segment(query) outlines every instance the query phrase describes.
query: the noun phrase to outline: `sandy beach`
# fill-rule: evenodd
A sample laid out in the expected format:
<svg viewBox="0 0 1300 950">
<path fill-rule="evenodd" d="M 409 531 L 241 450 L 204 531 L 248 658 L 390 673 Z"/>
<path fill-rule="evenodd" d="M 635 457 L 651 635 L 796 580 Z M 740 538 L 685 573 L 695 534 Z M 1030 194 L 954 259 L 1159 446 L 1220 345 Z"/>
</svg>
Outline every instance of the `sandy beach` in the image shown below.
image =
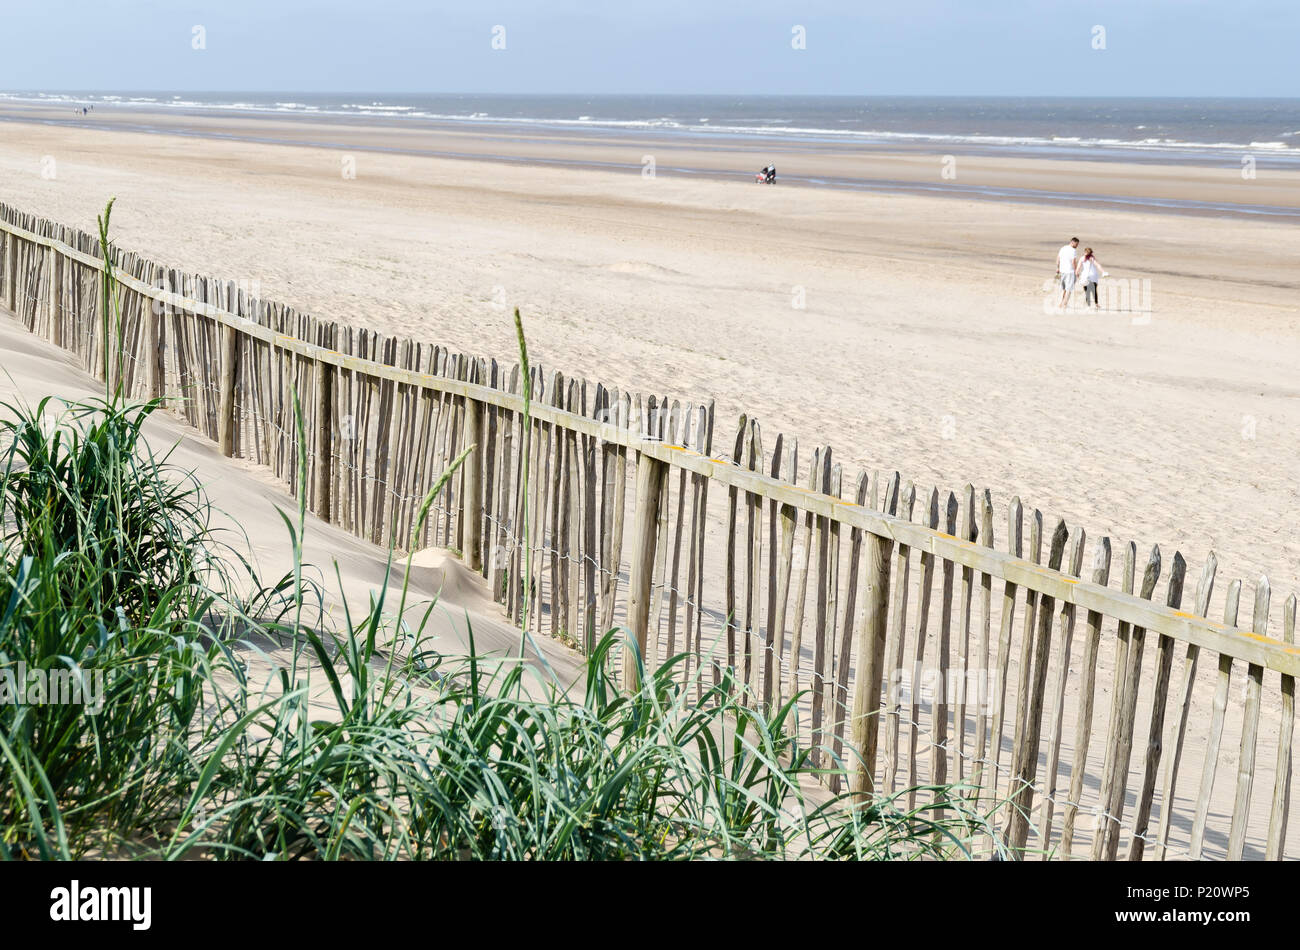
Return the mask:
<svg viewBox="0 0 1300 950">
<path fill-rule="evenodd" d="M 805 465 L 814 445 L 831 445 L 850 484 L 858 470 L 899 472 L 923 491 L 989 487 L 999 510 L 1011 496 L 1096 538 L 1161 547 L 1167 564 L 1181 550 L 1193 579 L 1211 549 L 1220 563 L 1211 617 L 1220 617 L 1229 580 L 1270 576 L 1275 630 L 1287 593 L 1300 588 L 1300 540 L 1295 536 L 1300 419 L 1300 279 L 1290 223 L 1273 219 L 1082 206 L 1077 202 L 987 200 L 801 186 L 761 187 L 732 172 L 761 164 L 755 154 L 625 139 L 602 143 L 576 135 L 484 135 L 349 122 L 132 115 L 95 117 L 103 127 L 0 121 L 0 201 L 85 228 L 110 196 L 118 197 L 112 224 L 119 245 L 188 270 L 221 275 L 319 316 L 512 362 L 516 355 L 510 311 L 522 309 L 534 363 L 616 387 L 717 404 L 716 452 L 727 452 L 741 412 L 760 419 L 769 451 L 778 431 L 799 440 Z M 1245 181 L 1235 169 L 959 156 L 961 179 L 1042 190 L 1300 207 L 1300 179 L 1281 171 Z M 1073 234 L 1095 249 L 1113 284 L 1133 290 L 1124 309 L 1057 311 L 1049 288 L 1057 248 Z M 839 179 L 937 177 L 941 155 L 840 150 L 778 156 L 782 170 Z M 454 581 L 443 602 L 469 609 L 504 643 L 512 636 L 485 591 L 454 562 L 436 559 L 433 578 Z M 374 584 L 374 566 L 351 540 L 341 547 L 345 576 Z M 1221 854 L 1231 791 L 1223 780 L 1213 800 L 1211 850 Z M 1187 775 L 1198 775 L 1207 724 L 1199 713 L 1189 725 Z M 267 532 L 249 527 L 254 552 L 274 562 L 280 537 L 269 520 Z M 1270 684 L 1265 701 L 1264 748 L 1276 741 L 1278 699 Z M 228 487 L 220 496 L 240 513 L 271 498 Z M 1237 744 L 1231 735 L 1220 756 L 1224 776 L 1235 772 Z M 1251 854 L 1259 850 L 1266 814 L 1252 814 Z M 1208 710 L 1210 677 L 1202 672 L 1195 709 Z M 1101 657 L 1100 691 L 1109 687 L 1110 640 Z M 1270 762 L 1260 764 L 1256 788 L 1271 789 Z M 655 150 L 656 175 L 639 171 L 646 149 Z M 673 173 L 684 167 L 715 169 L 717 177 Z M 1098 742 L 1090 753 L 1089 776 L 1101 770 Z M 46 390 L 19 376 L 11 391 Z M 41 117 L 6 105 L 8 119 Z M 1232 689 L 1235 708 L 1245 675 L 1239 669 Z"/>
<path fill-rule="evenodd" d="M 1299 445 L 1300 280 L 1291 226 L 1270 221 L 778 186 L 528 164 L 354 151 L 356 179 L 343 178 L 340 150 L 7 122 L 0 124 L 0 167 L 5 201 L 84 228 L 113 194 L 118 243 L 183 268 L 249 281 L 264 294 L 325 317 L 510 360 L 514 354 L 509 308 L 521 307 L 536 361 L 574 376 L 685 399 L 717 399 L 720 436 L 728 440 L 741 411 L 758 417 L 769 441 L 780 431 L 807 447 L 830 444 L 847 470 L 897 470 L 921 484 L 956 490 L 968 481 L 1100 535 L 1182 551 L 1193 566 L 1215 549 L 1223 577 L 1271 577 L 1276 605 L 1300 584 L 1300 542 L 1294 535 Z M 1300 188 L 1281 171 L 1247 183 L 1233 171 L 1002 158 L 960 160 L 963 171 L 980 162 L 1048 189 L 1074 190 L 1091 181 L 1106 195 L 1157 183 L 1170 195 L 1223 198 L 1256 186 L 1265 203 L 1297 202 Z M 1094 249 L 1114 280 L 1149 289 L 1151 312 L 1055 313 L 1044 307 L 1056 249 L 1074 233 Z M 183 123 L 216 134 L 233 122 L 282 141 L 305 133 L 302 122 L 190 117 Z M 341 142 L 415 133 L 340 123 L 325 130 Z M 540 137 L 521 143 L 522 152 L 568 153 L 582 144 Z M 860 175 L 852 155 L 821 154 L 819 164 Z M 55 159 L 54 178 L 41 177 L 43 155 Z M 877 160 L 921 164 L 921 157 L 904 154 Z"/>
</svg>

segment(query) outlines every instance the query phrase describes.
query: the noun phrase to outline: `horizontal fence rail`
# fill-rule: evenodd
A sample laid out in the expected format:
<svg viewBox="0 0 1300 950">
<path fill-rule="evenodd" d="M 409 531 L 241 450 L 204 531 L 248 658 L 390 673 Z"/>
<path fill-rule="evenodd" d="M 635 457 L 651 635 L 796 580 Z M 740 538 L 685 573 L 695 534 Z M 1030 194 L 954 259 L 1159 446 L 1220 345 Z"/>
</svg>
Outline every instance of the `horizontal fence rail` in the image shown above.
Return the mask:
<svg viewBox="0 0 1300 950">
<path fill-rule="evenodd" d="M 778 435 L 767 453 L 758 422 L 742 416 L 733 439 L 715 441 L 715 407 L 624 392 L 534 367 L 526 382 L 517 367 L 311 318 L 222 281 L 176 271 L 114 248 L 117 296 L 105 320 L 103 262 L 97 237 L 0 206 L 0 299 L 32 332 L 79 356 L 85 369 L 120 384 L 133 397 L 159 398 L 226 453 L 268 466 L 321 517 L 379 545 L 449 547 L 483 577 L 510 619 L 587 651 L 610 627 L 626 627 L 651 671 L 673 656 L 682 686 L 700 691 L 730 671 L 754 704 L 769 709 L 795 698 L 794 728 L 822 762 L 846 761 L 855 792 L 896 794 L 914 806 L 931 794 L 923 786 L 949 784 L 995 821 L 1001 840 L 1022 855 L 1104 858 L 1284 857 L 1287 847 L 1295 679 L 1300 669 L 1294 594 L 1282 605 L 1281 637 L 1271 636 L 1269 581 L 1257 580 L 1250 620 L 1239 624 L 1241 581 L 1216 588 L 1217 561 L 1211 553 L 1186 607 L 1184 558 L 1099 540 L 1044 518 L 1015 499 L 996 517 L 991 491 L 929 492 L 893 474 L 863 473 L 850 483 L 828 447 L 801 458 L 797 444 Z M 420 503 L 442 472 L 469 446 L 475 447 L 417 534 Z M 630 649 L 622 654 L 625 678 L 638 672 Z M 525 432 L 525 384 L 532 395 Z"/>
</svg>

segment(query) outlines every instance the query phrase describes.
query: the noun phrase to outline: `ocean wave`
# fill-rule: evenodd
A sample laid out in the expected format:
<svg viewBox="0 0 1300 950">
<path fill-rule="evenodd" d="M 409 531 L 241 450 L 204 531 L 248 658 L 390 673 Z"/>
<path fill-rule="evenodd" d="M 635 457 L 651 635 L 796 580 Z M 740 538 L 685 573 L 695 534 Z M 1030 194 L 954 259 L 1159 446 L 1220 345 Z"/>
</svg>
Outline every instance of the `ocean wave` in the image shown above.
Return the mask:
<svg viewBox="0 0 1300 950">
<path fill-rule="evenodd" d="M 389 113 L 395 114 L 412 111 L 413 107 L 409 106 L 393 105 L 385 105 L 381 103 L 372 103 L 368 105 L 356 104 L 349 104 L 343 104 L 341 108 L 371 112 L 378 114 Z"/>
<path fill-rule="evenodd" d="M 379 100 L 320 105 L 287 100 L 270 102 L 230 101 L 206 101 L 174 95 L 169 101 L 152 97 L 111 94 L 29 93 L 0 92 L 0 100 L 53 104 L 101 102 L 119 109 L 181 109 L 203 111 L 330 116 L 363 116 L 460 124 L 504 125 L 526 127 L 600 129 L 692 134 L 696 136 L 854 142 L 865 144 L 964 145 L 983 147 L 1034 148 L 1065 148 L 1077 150 L 1129 150 L 1155 152 L 1214 152 L 1251 151 L 1292 152 L 1300 150 L 1300 130 L 1278 133 L 1278 139 L 1243 142 L 1187 140 L 1175 137 L 1089 137 L 1076 135 L 959 133 L 832 127 L 801 125 L 788 116 L 756 117 L 745 123 L 716 123 L 703 116 L 693 122 L 668 116 L 624 119 L 581 114 L 571 118 L 490 114 L 482 111 L 455 113 L 422 110 L 412 105 L 393 104 Z M 1146 125 L 1136 125 L 1133 131 L 1146 130 Z M 829 120 L 845 124 L 848 119 Z"/>
</svg>

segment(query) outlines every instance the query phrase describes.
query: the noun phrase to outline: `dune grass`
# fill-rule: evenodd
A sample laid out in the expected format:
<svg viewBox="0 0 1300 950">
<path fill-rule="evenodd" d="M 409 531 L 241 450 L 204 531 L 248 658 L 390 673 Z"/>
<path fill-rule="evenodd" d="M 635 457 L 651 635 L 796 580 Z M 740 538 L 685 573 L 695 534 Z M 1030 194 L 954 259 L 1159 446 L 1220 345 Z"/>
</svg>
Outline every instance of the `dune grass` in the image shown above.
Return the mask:
<svg viewBox="0 0 1300 950">
<path fill-rule="evenodd" d="M 550 681 L 530 686 L 522 659 L 474 655 L 468 618 L 469 655 L 445 655 L 430 638 L 431 600 L 417 602 L 390 550 L 390 580 L 359 613 L 343 602 L 343 623 L 331 624 L 322 589 L 300 561 L 305 510 L 285 516 L 286 542 L 296 554 L 292 572 L 266 585 L 213 528 L 213 509 L 193 475 L 152 454 L 140 431 L 155 405 L 57 404 L 46 401 L 33 408 L 7 405 L 0 429 L 5 452 L 0 477 L 0 671 L 66 669 L 81 682 L 104 681 L 100 707 L 28 701 L 0 703 L 0 752 L 9 780 L 0 785 L 0 857 L 71 858 L 90 854 L 159 857 L 368 859 L 879 858 L 958 855 L 984 826 L 956 790 L 938 789 L 937 804 L 906 813 L 893 798 L 857 803 L 846 795 L 811 804 L 800 783 L 815 772 L 811 752 L 788 734 L 792 702 L 766 716 L 744 701 L 744 685 L 733 680 L 683 689 L 680 657 L 644 674 L 634 692 L 617 686 L 609 659 L 621 633 L 609 632 L 587 658 L 583 682 L 569 691 Z M 425 518 L 450 469 L 424 502 Z"/>
</svg>

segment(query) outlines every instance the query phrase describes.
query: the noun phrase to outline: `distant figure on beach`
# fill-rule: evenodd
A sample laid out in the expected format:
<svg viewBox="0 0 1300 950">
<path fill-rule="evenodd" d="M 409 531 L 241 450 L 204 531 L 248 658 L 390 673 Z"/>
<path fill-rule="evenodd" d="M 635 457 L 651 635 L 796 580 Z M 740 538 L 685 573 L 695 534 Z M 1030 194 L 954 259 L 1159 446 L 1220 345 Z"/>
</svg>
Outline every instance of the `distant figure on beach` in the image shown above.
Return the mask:
<svg viewBox="0 0 1300 950">
<path fill-rule="evenodd" d="M 756 182 L 771 184 L 775 183 L 776 177 L 775 165 L 769 165 L 763 167 L 756 175 Z"/>
<path fill-rule="evenodd" d="M 1057 260 L 1057 276 L 1060 280 L 1062 295 L 1059 306 L 1064 308 L 1075 285 L 1077 249 L 1079 245 L 1078 237 L 1072 237 L 1069 242 L 1058 251 Z"/>
<path fill-rule="evenodd" d="M 88 109 L 84 107 L 83 106 L 82 111 L 83 116 L 87 114 Z"/>
<path fill-rule="evenodd" d="M 1098 289 L 1098 282 L 1106 273 L 1095 256 L 1092 247 L 1085 248 L 1084 256 L 1076 262 L 1076 279 L 1083 284 L 1085 295 L 1085 306 L 1091 305 L 1094 309 L 1099 310 Z"/>
</svg>

